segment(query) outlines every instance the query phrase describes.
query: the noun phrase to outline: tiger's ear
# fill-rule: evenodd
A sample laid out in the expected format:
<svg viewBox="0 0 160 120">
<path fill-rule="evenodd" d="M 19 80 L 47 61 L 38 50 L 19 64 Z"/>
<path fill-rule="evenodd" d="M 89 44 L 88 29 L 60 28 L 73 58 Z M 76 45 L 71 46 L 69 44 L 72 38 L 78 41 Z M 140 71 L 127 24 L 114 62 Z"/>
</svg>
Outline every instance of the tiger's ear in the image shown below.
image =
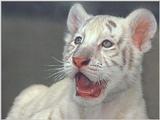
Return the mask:
<svg viewBox="0 0 160 120">
<path fill-rule="evenodd" d="M 75 33 L 78 29 L 89 17 L 89 16 L 84 9 L 81 4 L 74 4 L 71 8 L 68 15 L 67 24 L 68 29 L 70 33 Z"/>
<path fill-rule="evenodd" d="M 134 44 L 139 50 L 143 52 L 147 52 L 151 47 L 151 40 L 149 39 L 153 38 L 153 37 L 155 33 L 157 28 L 157 24 L 155 18 L 152 13 L 149 10 L 145 9 L 138 9 L 134 11 L 128 15 L 127 20 L 129 23 L 129 27 L 131 34 L 132 39 Z"/>
</svg>

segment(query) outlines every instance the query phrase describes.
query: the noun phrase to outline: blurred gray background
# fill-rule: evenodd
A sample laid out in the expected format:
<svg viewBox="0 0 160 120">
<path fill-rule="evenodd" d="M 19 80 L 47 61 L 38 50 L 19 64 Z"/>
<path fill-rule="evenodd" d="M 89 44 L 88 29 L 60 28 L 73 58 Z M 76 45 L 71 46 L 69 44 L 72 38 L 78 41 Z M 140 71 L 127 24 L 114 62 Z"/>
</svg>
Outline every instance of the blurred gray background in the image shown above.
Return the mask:
<svg viewBox="0 0 160 120">
<path fill-rule="evenodd" d="M 42 84 L 51 85 L 54 81 L 51 79 L 46 79 L 48 72 L 44 71 L 48 69 L 48 68 L 44 66 L 53 63 L 52 56 L 54 56 L 59 59 L 62 59 L 62 54 L 64 42 L 63 41 L 63 36 L 66 29 L 66 21 L 69 9 L 74 2 L 2 2 L 2 117 L 5 118 L 12 104 L 15 97 L 25 88 L 32 84 L 36 84 L 40 83 Z M 150 118 L 159 118 L 159 68 L 158 70 L 159 62 L 159 55 L 158 51 L 159 47 L 159 38 L 158 34 L 159 32 L 157 29 L 157 33 L 152 43 L 153 47 L 152 47 L 151 51 L 145 54 L 143 64 L 143 72 L 142 76 L 143 78 L 144 98 L 146 99 L 147 109 L 148 114 Z M 159 6 L 158 2 L 81 2 L 88 12 L 94 15 L 99 14 L 106 14 L 125 17 L 133 10 L 141 7 L 150 9 L 154 14 L 158 23 L 159 19 Z"/>
</svg>

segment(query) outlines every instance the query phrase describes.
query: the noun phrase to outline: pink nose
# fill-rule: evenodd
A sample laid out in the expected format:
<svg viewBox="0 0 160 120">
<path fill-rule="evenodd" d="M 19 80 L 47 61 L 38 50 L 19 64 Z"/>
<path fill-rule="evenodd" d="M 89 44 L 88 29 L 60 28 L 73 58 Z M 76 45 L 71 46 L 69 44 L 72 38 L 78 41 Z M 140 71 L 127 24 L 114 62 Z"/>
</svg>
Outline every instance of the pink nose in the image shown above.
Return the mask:
<svg viewBox="0 0 160 120">
<path fill-rule="evenodd" d="M 75 65 L 76 66 L 79 68 L 82 68 L 80 67 L 85 66 L 89 64 L 90 60 L 89 58 L 81 57 L 73 57 L 73 62 Z"/>
</svg>

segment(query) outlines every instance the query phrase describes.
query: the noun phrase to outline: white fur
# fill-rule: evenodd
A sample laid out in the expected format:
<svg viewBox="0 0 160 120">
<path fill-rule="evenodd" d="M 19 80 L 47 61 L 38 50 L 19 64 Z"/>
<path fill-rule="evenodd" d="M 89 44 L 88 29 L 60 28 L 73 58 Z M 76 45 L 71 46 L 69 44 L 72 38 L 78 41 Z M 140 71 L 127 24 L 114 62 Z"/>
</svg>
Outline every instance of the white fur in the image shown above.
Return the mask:
<svg viewBox="0 0 160 120">
<path fill-rule="evenodd" d="M 147 118 L 145 103 L 142 92 L 141 81 L 141 72 L 142 70 L 141 65 L 143 53 L 150 49 L 150 39 L 153 37 L 156 30 L 156 22 L 154 17 L 151 12 L 145 9 L 139 9 L 133 12 L 126 18 L 115 17 L 106 15 L 96 16 L 92 16 L 87 14 L 81 5 L 75 4 L 71 9 L 68 16 L 67 25 L 70 33 L 65 37 L 66 44 L 63 55 L 64 55 L 64 69 L 67 75 L 65 79 L 56 83 L 49 87 L 41 86 L 36 86 L 30 87 L 25 90 L 16 98 L 13 106 L 10 111 L 8 115 L 7 120 L 50 120 L 73 119 L 94 119 L 92 118 L 101 119 L 132 119 L 139 118 L 137 119 Z M 78 55 L 86 56 L 92 58 L 89 64 L 85 68 L 80 69 L 82 73 L 86 75 L 90 80 L 95 82 L 99 80 L 104 79 L 108 82 L 107 86 L 98 98 L 85 99 L 75 95 L 76 90 L 74 76 L 78 70 L 76 66 L 72 63 L 72 56 L 80 56 Z M 145 36 L 145 41 L 142 45 L 142 50 L 139 50 L 133 43 L 134 39 L 132 38 L 132 34 L 135 29 L 134 25 L 138 24 L 139 20 L 146 18 L 150 23 L 149 30 L 149 34 Z M 112 48 L 105 48 L 101 47 L 100 50 L 97 46 L 101 44 L 104 39 L 108 39 L 115 43 Z M 73 39 L 77 36 L 81 36 L 83 40 L 82 44 L 78 48 Z M 116 27 L 112 27 L 112 33 L 107 26 L 106 28 L 106 24 L 110 19 L 116 23 Z M 118 47 L 118 43 L 122 37 L 123 41 Z M 122 59 L 124 56 L 124 51 L 122 50 L 126 50 L 125 55 L 126 59 Z M 98 71 L 92 71 L 92 69 L 96 69 Z M 110 37 L 114 35 L 114 38 Z M 116 64 L 113 62 L 114 60 Z M 116 55 L 114 54 L 119 53 Z"/>
</svg>

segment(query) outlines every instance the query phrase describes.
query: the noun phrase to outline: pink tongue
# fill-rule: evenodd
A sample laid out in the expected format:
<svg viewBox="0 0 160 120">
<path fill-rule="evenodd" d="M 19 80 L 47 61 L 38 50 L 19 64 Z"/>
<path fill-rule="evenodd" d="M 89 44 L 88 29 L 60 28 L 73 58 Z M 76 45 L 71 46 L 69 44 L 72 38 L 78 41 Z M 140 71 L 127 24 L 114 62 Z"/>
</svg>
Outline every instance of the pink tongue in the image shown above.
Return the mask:
<svg viewBox="0 0 160 120">
<path fill-rule="evenodd" d="M 82 89 L 86 89 L 92 86 L 92 82 L 87 79 L 84 75 L 80 75 L 78 79 L 77 80 L 77 85 L 81 87 Z"/>
<path fill-rule="evenodd" d="M 84 97 L 98 97 L 100 94 L 102 88 L 101 87 L 101 86 L 96 85 L 91 81 L 84 75 L 82 73 L 78 73 L 76 76 L 76 85 L 78 89 L 77 90 L 77 95 Z"/>
</svg>

